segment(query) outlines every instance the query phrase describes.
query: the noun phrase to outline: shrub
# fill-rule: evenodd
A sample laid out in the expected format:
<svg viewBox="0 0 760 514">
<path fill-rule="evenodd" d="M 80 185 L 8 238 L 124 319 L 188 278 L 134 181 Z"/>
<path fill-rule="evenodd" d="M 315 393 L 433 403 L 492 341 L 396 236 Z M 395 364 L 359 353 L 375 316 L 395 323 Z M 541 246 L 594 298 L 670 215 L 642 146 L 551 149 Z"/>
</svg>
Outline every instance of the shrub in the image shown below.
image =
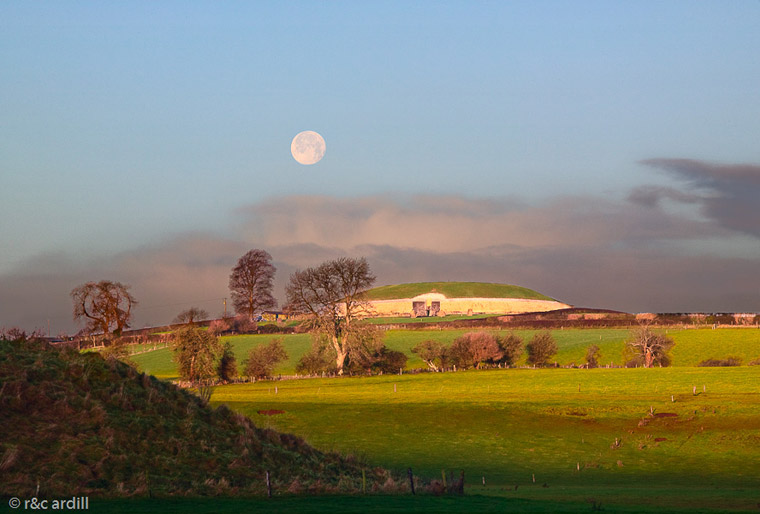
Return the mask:
<svg viewBox="0 0 760 514">
<path fill-rule="evenodd" d="M 251 319 L 244 315 L 239 315 L 232 319 L 231 326 L 232 330 L 240 334 L 257 333 L 258 326 L 256 322 L 249 320 Z"/>
<path fill-rule="evenodd" d="M 382 371 L 384 373 L 397 373 L 401 369 L 405 368 L 408 358 L 403 352 L 383 348 L 381 352 L 381 358 L 374 364 L 372 368 L 378 371 Z"/>
<path fill-rule="evenodd" d="M 208 328 L 208 332 L 215 336 L 218 336 L 231 330 L 231 326 L 232 324 L 230 318 L 222 319 L 215 320 L 210 323 Z"/>
<path fill-rule="evenodd" d="M 740 366 L 742 362 L 742 359 L 738 357 L 728 357 L 724 359 L 718 359 L 712 358 L 701 361 L 698 365 L 700 367 L 727 367 Z"/>
<path fill-rule="evenodd" d="M 273 323 L 270 323 L 259 326 L 256 331 L 260 334 L 274 334 L 281 333 L 282 329 L 277 325 Z"/>
<path fill-rule="evenodd" d="M 259 378 L 267 378 L 271 377 L 275 366 L 288 358 L 287 354 L 282 343 L 282 338 L 277 339 L 273 339 L 269 344 L 258 346 L 250 350 L 248 358 L 245 363 L 245 375 Z"/>
<path fill-rule="evenodd" d="M 304 374 L 319 374 L 325 372 L 332 373 L 336 371 L 335 360 L 328 355 L 326 347 L 315 341 L 309 351 L 301 357 L 296 366 L 296 372 Z"/>
<path fill-rule="evenodd" d="M 588 368 L 597 368 L 599 365 L 599 360 L 601 357 L 601 352 L 599 348 L 596 344 L 593 344 L 588 347 L 585 359 L 587 369 Z"/>
<path fill-rule="evenodd" d="M 128 346 L 123 338 L 117 338 L 112 340 L 109 345 L 104 347 L 104 349 L 100 352 L 105 360 L 114 359 L 130 365 L 134 366 L 134 362 L 131 360 Z"/>
<path fill-rule="evenodd" d="M 432 340 L 426 340 L 417 344 L 411 351 L 419 356 L 428 366 L 431 370 L 436 371 L 444 367 L 447 359 L 448 350 L 441 342 Z"/>
<path fill-rule="evenodd" d="M 177 362 L 179 375 L 184 379 L 192 382 L 213 377 L 216 373 L 216 362 L 222 353 L 222 348 L 218 338 L 206 330 L 202 330 L 189 324 L 175 332 L 175 338 L 172 346 L 175 362 Z"/>
<path fill-rule="evenodd" d="M 224 345 L 222 355 L 219 362 L 218 371 L 218 376 L 220 380 L 229 382 L 236 377 L 238 373 L 236 358 L 230 343 L 226 342 Z"/>
<path fill-rule="evenodd" d="M 507 365 L 514 365 L 521 355 L 523 351 L 523 339 L 512 333 L 511 333 L 503 337 L 496 339 L 502 355 L 500 362 L 501 362 Z"/>
<path fill-rule="evenodd" d="M 0 340 L 6 340 L 12 342 L 39 342 L 44 340 L 44 336 L 41 330 L 36 330 L 29 334 L 24 330 L 17 327 L 12 327 L 8 329 L 0 329 Z"/>
<path fill-rule="evenodd" d="M 454 340 L 449 350 L 453 362 L 462 368 L 475 367 L 480 368 L 481 365 L 488 362 L 495 362 L 502 358 L 502 352 L 496 338 L 493 334 L 486 332 L 470 332 Z"/>
<path fill-rule="evenodd" d="M 535 366 L 545 366 L 557 352 L 557 346 L 552 334 L 546 330 L 535 335 L 527 345 L 526 347 L 528 355 L 527 362 Z"/>
</svg>

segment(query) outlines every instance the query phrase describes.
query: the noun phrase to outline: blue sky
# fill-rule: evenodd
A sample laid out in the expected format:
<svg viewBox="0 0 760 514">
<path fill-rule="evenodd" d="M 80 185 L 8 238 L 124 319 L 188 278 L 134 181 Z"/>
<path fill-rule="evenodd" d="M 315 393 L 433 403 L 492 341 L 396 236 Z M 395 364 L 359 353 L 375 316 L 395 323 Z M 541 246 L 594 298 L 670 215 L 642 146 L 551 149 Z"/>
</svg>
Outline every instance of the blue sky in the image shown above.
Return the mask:
<svg viewBox="0 0 760 514">
<path fill-rule="evenodd" d="M 505 247 L 596 255 L 635 247 L 639 260 L 629 270 L 643 272 L 651 259 L 752 259 L 760 247 L 757 232 L 737 219 L 759 219 L 747 199 L 733 215 L 711 203 L 717 195 L 735 206 L 732 195 L 757 191 L 760 60 L 760 5 L 756 2 L 3 2 L 0 10 L 0 210 L 0 283 L 6 280 L 0 324 L 33 324 L 28 314 L 10 314 L 10 292 L 54 271 L 61 283 L 49 286 L 50 316 L 62 318 L 70 308 L 67 292 L 81 280 L 128 279 L 148 303 L 177 304 L 204 299 L 200 288 L 154 291 L 140 285 L 145 275 L 124 268 L 124 255 L 157 251 L 187 240 L 230 243 L 229 253 L 195 258 L 216 268 L 214 297 L 226 295 L 226 277 L 238 251 L 267 245 L 281 268 L 279 288 L 291 270 L 337 254 L 376 254 L 380 281 L 413 280 L 403 259 L 379 255 L 377 248 L 428 253 L 443 263 L 457 254 Z M 651 306 L 643 293 L 629 297 L 547 278 L 523 285 L 553 289 L 564 301 L 631 310 L 760 310 L 756 285 L 726 277 L 722 299 L 694 301 L 697 290 L 669 291 Z M 444 215 L 468 218 L 436 245 L 417 244 L 409 227 L 382 224 L 389 211 L 403 211 L 411 220 L 433 203 Z M 328 143 L 325 158 L 314 166 L 299 166 L 289 154 L 290 139 L 301 130 L 318 130 Z M 545 219 L 582 219 L 585 227 L 599 227 L 585 245 L 553 233 Z M 508 224 L 516 216 L 531 230 L 504 230 L 510 237 L 473 236 L 484 217 Z M 337 215 L 356 237 L 338 241 L 305 222 L 318 219 L 328 227 Z M 502 252 L 482 279 L 521 283 L 513 267 L 501 277 Z M 439 271 L 451 279 L 477 278 L 477 271 L 451 261 Z M 324 247 L 310 258 L 294 256 L 299 245 Z M 559 268 L 548 263 L 527 278 L 533 281 Z M 663 232 L 638 234 L 645 223 L 663 225 Z M 732 175 L 725 170 L 744 163 L 750 166 L 747 174 Z M 694 281 L 683 276 L 671 290 Z M 561 274 L 575 271 L 565 258 Z M 493 206 L 487 213 L 471 214 L 484 205 Z M 646 218 L 656 208 L 661 221 Z"/>
</svg>

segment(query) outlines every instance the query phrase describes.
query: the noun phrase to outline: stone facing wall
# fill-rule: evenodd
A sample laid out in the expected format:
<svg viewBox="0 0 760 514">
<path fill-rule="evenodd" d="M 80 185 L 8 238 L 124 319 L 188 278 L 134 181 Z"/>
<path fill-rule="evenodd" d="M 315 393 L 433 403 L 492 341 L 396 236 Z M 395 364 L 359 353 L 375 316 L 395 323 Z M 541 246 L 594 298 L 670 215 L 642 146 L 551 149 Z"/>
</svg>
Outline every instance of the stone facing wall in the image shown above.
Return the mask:
<svg viewBox="0 0 760 514">
<path fill-rule="evenodd" d="M 429 308 L 433 301 L 441 302 L 439 316 L 458 314 L 466 315 L 485 314 L 511 314 L 531 312 L 542 312 L 569 308 L 572 306 L 556 301 L 505 298 L 446 298 L 443 294 L 433 293 L 427 293 L 413 298 L 386 300 L 377 300 L 370 302 L 375 316 L 388 317 L 413 316 L 412 302 L 424 301 Z"/>
</svg>

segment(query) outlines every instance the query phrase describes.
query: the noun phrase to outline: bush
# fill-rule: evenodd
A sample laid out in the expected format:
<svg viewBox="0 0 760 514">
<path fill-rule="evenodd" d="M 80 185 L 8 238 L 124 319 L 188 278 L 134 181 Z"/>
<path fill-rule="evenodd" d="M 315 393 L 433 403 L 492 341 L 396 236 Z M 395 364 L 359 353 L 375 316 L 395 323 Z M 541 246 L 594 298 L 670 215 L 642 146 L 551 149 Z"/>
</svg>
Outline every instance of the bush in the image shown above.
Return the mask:
<svg viewBox="0 0 760 514">
<path fill-rule="evenodd" d="M 491 363 L 499 361 L 503 355 L 496 338 L 493 334 L 486 332 L 470 332 L 454 340 L 449 350 L 450 355 L 453 362 L 462 368 L 474 367 L 478 368 L 485 363 Z"/>
<path fill-rule="evenodd" d="M 701 361 L 698 365 L 700 367 L 727 367 L 740 366 L 742 362 L 742 359 L 738 357 L 728 357 L 724 359 L 718 359 L 712 358 Z"/>
<path fill-rule="evenodd" d="M 178 366 L 179 375 L 184 379 L 192 382 L 213 377 L 216 373 L 217 360 L 221 355 L 223 350 L 218 338 L 206 330 L 202 330 L 189 324 L 175 332 L 175 338 L 173 344 L 174 359 Z"/>
<path fill-rule="evenodd" d="M 523 339 L 512 333 L 511 333 L 503 337 L 496 339 L 502 355 L 500 362 L 510 366 L 516 364 L 523 351 Z"/>
<path fill-rule="evenodd" d="M 256 322 L 250 320 L 247 316 L 243 315 L 239 315 L 232 319 L 231 324 L 231 329 L 239 334 L 249 334 L 257 332 L 258 326 Z"/>
<path fill-rule="evenodd" d="M 215 320 L 210 323 L 208 328 L 208 332 L 215 336 L 218 336 L 227 332 L 231 331 L 232 321 L 228 318 L 222 319 Z"/>
<path fill-rule="evenodd" d="M 599 348 L 596 344 L 593 344 L 588 347 L 585 360 L 587 368 L 597 368 L 599 365 L 599 360 L 601 357 L 601 352 Z"/>
<path fill-rule="evenodd" d="M 536 334 L 526 346 L 528 356 L 527 363 L 536 366 L 545 366 L 557 352 L 557 346 L 555 341 L 550 332 L 546 331 Z"/>
<path fill-rule="evenodd" d="M 41 330 L 36 330 L 29 334 L 24 330 L 17 327 L 12 327 L 8 329 L 0 329 L 0 340 L 6 340 L 10 342 L 39 342 L 44 340 L 44 336 Z"/>
<path fill-rule="evenodd" d="M 257 332 L 260 334 L 277 334 L 283 331 L 278 325 L 272 323 L 268 323 L 257 327 Z"/>
<path fill-rule="evenodd" d="M 223 351 L 218 368 L 218 376 L 220 380 L 228 382 L 235 378 L 238 374 L 236 358 L 230 343 L 226 342 L 224 346 Z"/>
<path fill-rule="evenodd" d="M 441 342 L 432 340 L 426 340 L 417 344 L 411 351 L 419 356 L 428 366 L 431 370 L 436 371 L 445 366 L 449 354 L 448 350 Z"/>
<path fill-rule="evenodd" d="M 401 369 L 405 368 L 408 358 L 403 352 L 383 348 L 381 352 L 381 358 L 371 367 L 375 370 L 385 373 L 398 373 Z"/>
<path fill-rule="evenodd" d="M 248 358 L 245 363 L 245 375 L 258 378 L 270 378 L 276 365 L 288 358 L 287 354 L 282 343 L 282 338 L 272 340 L 269 344 L 258 346 L 250 350 Z"/>
<path fill-rule="evenodd" d="M 326 347 L 315 341 L 309 351 L 301 357 L 296 366 L 296 373 L 315 375 L 325 372 L 332 373 L 337 372 L 335 360 L 328 355 Z"/>
</svg>

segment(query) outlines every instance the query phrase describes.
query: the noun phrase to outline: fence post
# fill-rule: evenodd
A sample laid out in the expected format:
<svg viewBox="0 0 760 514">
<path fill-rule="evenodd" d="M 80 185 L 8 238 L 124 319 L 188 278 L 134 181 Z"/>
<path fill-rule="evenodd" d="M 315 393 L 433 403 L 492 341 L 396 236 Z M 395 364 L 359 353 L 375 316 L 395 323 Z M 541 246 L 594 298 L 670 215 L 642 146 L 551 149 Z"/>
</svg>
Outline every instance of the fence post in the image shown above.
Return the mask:
<svg viewBox="0 0 760 514">
<path fill-rule="evenodd" d="M 271 490 L 270 473 L 267 469 L 266 474 L 267 494 L 270 499 L 272 495 Z"/>
<path fill-rule="evenodd" d="M 407 470 L 409 480 L 412 494 L 414 495 L 417 493 L 415 493 L 413 477 L 412 469 L 410 468 L 408 468 L 408 472 Z"/>
</svg>

